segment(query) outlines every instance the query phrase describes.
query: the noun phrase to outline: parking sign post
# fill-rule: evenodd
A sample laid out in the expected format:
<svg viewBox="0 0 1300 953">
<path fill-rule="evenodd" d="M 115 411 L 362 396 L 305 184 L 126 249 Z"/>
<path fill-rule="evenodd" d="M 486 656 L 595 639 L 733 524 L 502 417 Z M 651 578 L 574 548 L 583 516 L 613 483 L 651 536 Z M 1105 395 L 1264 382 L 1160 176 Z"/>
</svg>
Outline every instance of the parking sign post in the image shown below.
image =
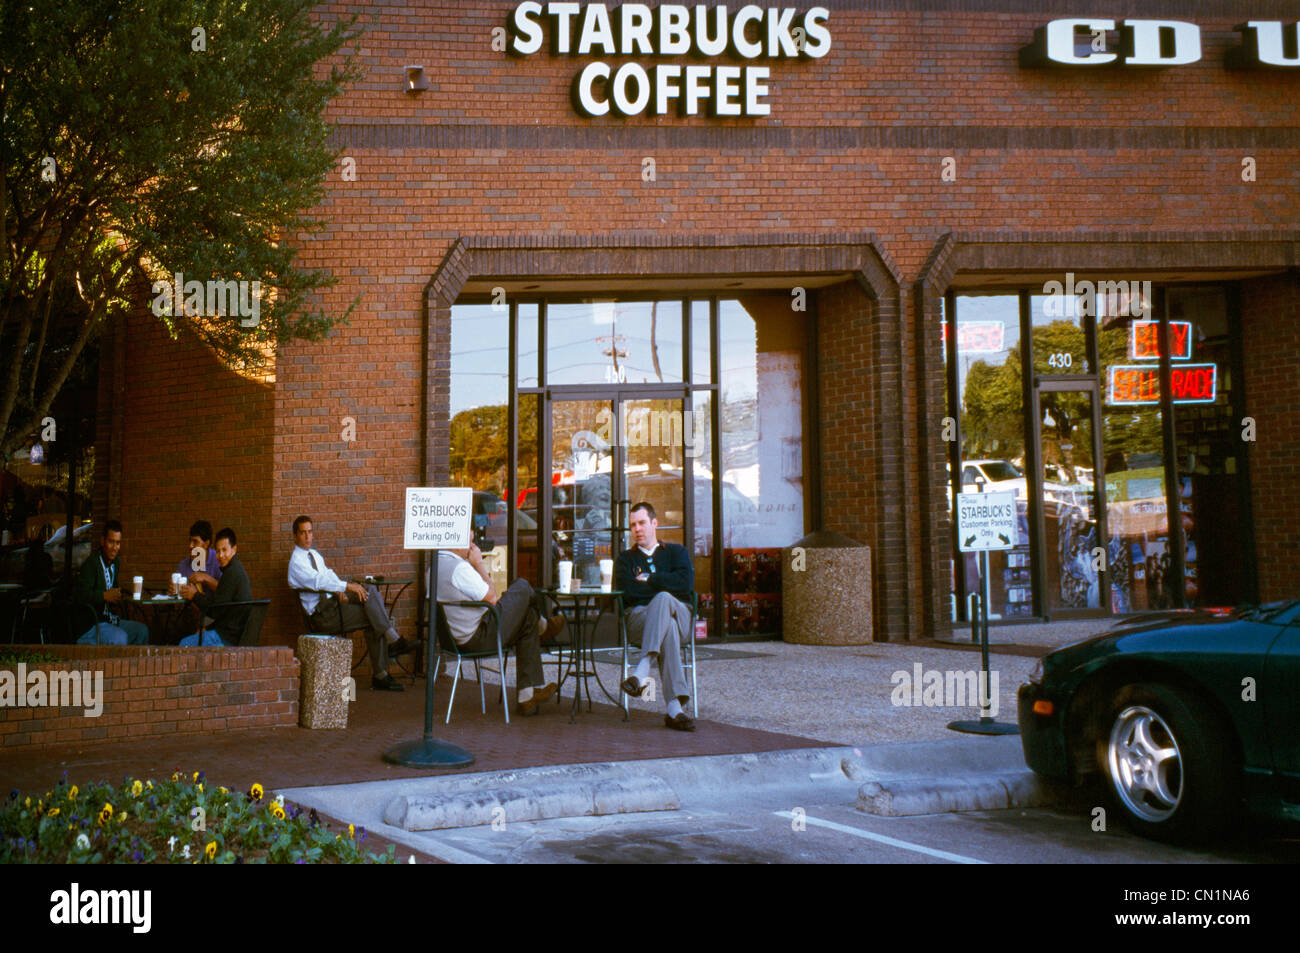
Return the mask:
<svg viewBox="0 0 1300 953">
<path fill-rule="evenodd" d="M 989 600 L 990 586 L 987 553 L 991 550 L 1007 550 L 1017 545 L 1018 521 L 1016 501 L 1014 492 L 984 493 L 984 481 L 980 478 L 977 482 L 980 492 L 958 494 L 957 518 L 959 551 L 964 552 L 977 552 L 980 581 L 979 595 L 976 600 L 980 638 L 984 696 L 981 700 L 981 716 L 978 721 L 955 721 L 946 725 L 949 729 L 966 733 L 990 735 L 1018 734 L 1018 726 L 998 722 L 987 714 L 992 688 L 989 657 Z"/>
<path fill-rule="evenodd" d="M 383 760 L 403 766 L 436 768 L 468 766 L 475 760 L 474 755 L 458 745 L 433 738 L 433 715 L 434 685 L 438 674 L 433 667 L 440 549 L 467 549 L 471 542 L 472 488 L 419 488 L 407 487 L 406 492 L 404 548 L 432 551 L 429 581 L 422 604 L 427 622 L 425 640 L 426 711 L 423 738 L 394 745 L 383 752 Z"/>
</svg>

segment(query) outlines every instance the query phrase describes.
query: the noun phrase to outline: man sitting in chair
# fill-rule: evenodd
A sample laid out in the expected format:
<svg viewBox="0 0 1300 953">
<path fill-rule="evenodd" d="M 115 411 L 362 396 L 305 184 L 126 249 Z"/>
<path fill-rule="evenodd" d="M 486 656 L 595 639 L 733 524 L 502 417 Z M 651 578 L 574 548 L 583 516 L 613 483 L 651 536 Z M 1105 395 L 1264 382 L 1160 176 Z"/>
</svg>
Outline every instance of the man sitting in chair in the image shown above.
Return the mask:
<svg viewBox="0 0 1300 953">
<path fill-rule="evenodd" d="M 437 600 L 444 603 L 469 600 L 496 604 L 500 612 L 503 650 L 513 646 L 516 653 L 516 675 L 518 710 L 522 716 L 538 712 L 540 703 L 553 696 L 558 686 L 553 682 L 543 684 L 540 642 L 553 640 L 564 626 L 564 617 L 558 614 L 542 621 L 536 595 L 526 579 L 516 579 L 503 595 L 497 596 L 479 549 L 472 542 L 468 550 L 440 550 L 439 555 Z M 443 609 L 452 638 L 467 652 L 494 651 L 496 646 L 496 615 L 484 608 L 445 605 Z"/>
<path fill-rule="evenodd" d="M 179 642 L 182 647 L 210 647 L 233 646 L 239 643 L 249 611 L 247 606 L 228 609 L 221 608 L 225 603 L 252 601 L 251 583 L 237 555 L 237 538 L 232 528 L 224 528 L 216 534 L 215 554 L 222 574 L 214 592 L 206 592 L 202 586 L 187 582 L 180 586 L 179 592 L 182 597 L 193 602 L 204 614 L 213 618 L 214 630 L 204 629 L 201 633 L 187 636 Z"/>
<path fill-rule="evenodd" d="M 642 653 L 634 672 L 620 686 L 631 697 L 641 697 L 653 664 L 657 661 L 664 697 L 667 702 L 665 725 L 675 730 L 694 731 L 695 723 L 683 710 L 690 698 L 690 686 L 682 663 L 681 642 L 689 636 L 691 612 L 689 602 L 694 584 L 694 570 L 688 551 L 681 544 L 657 542 L 657 520 L 653 506 L 644 500 L 631 508 L 630 527 L 635 547 L 618 554 L 614 569 L 614 588 L 621 591 L 627 611 L 626 622 L 629 642 L 642 648 Z"/>
<path fill-rule="evenodd" d="M 345 582 L 326 566 L 323 556 L 312 547 L 313 536 L 312 519 L 307 516 L 298 516 L 293 525 L 295 547 L 290 557 L 287 582 L 293 589 L 326 591 L 331 594 L 323 597 L 316 592 L 299 592 L 301 603 L 315 631 L 328 634 L 339 634 L 357 629 L 365 629 L 373 674 L 371 685 L 373 690 L 402 691 L 404 687 L 387 673 L 389 657 L 413 650 L 415 646 L 400 637 L 390 622 L 383 600 L 375 586 Z"/>
<path fill-rule="evenodd" d="M 141 622 L 121 618 L 119 612 L 129 595 L 124 595 L 120 582 L 120 554 L 123 532 L 122 524 L 116 520 L 108 520 L 103 527 L 99 551 L 85 562 L 79 570 L 75 593 L 76 601 L 89 605 L 94 611 L 97 622 L 77 639 L 78 644 L 133 645 L 148 645 L 149 629 Z"/>
</svg>

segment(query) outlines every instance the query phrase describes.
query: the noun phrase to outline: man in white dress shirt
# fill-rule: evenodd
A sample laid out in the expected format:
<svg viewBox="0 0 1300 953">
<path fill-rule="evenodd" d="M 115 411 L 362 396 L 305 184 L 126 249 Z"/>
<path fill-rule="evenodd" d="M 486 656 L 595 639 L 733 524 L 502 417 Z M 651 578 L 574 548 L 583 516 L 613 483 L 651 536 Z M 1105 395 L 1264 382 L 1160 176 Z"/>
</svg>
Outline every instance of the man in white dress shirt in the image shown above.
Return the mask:
<svg viewBox="0 0 1300 953">
<path fill-rule="evenodd" d="M 403 687 L 387 673 L 389 657 L 411 650 L 413 645 L 400 638 L 387 615 L 382 598 L 375 586 L 345 582 L 327 567 L 322 555 L 312 547 L 313 533 L 311 517 L 299 516 L 293 523 L 295 547 L 290 557 L 288 572 L 288 584 L 295 589 L 321 590 L 330 594 L 323 596 L 315 592 L 299 592 L 302 605 L 316 631 L 332 634 L 363 628 L 367 629 L 367 641 L 372 663 L 372 690 L 402 691 Z"/>
<path fill-rule="evenodd" d="M 472 542 L 468 550 L 439 550 L 438 601 L 444 603 L 466 600 L 483 601 L 497 605 L 501 613 L 502 647 L 514 647 L 516 658 L 517 709 L 522 716 L 537 713 L 541 702 L 551 697 L 558 688 L 554 682 L 544 684 L 540 652 L 540 642 L 553 640 L 565 624 L 564 616 L 558 614 L 546 619 L 541 618 L 538 599 L 526 579 L 518 579 L 500 596 L 496 593 L 480 550 Z M 483 608 L 446 605 L 444 611 L 452 638 L 466 651 L 490 651 L 496 648 L 496 615 Z"/>
</svg>

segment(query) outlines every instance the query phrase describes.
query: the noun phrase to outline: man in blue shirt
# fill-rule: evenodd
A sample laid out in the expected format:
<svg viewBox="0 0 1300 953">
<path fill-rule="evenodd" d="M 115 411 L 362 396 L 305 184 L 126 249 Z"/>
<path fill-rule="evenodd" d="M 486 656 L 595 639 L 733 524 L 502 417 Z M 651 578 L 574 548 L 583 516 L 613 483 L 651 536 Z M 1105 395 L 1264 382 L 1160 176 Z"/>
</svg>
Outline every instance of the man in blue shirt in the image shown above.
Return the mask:
<svg viewBox="0 0 1300 953">
<path fill-rule="evenodd" d="M 696 725 L 683 710 L 690 698 L 690 686 L 682 663 L 681 642 L 694 634 L 689 632 L 691 616 L 690 601 L 694 583 L 694 570 L 689 554 L 683 545 L 657 541 L 657 520 L 653 506 L 644 500 L 632 507 L 629 520 L 634 547 L 619 554 L 615 562 L 614 587 L 623 592 L 624 603 L 629 609 L 626 620 L 629 641 L 643 649 L 635 670 L 620 686 L 628 694 L 637 698 L 644 692 L 652 664 L 657 662 L 667 708 L 664 725 L 675 730 L 693 731 Z"/>
</svg>

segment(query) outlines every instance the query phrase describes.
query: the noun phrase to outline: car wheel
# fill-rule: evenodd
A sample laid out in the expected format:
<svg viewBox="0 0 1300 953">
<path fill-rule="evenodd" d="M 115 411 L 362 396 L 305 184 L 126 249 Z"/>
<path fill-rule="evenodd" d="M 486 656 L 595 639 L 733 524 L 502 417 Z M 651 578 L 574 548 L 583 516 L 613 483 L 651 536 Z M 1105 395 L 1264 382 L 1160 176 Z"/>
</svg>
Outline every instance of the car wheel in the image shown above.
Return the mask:
<svg viewBox="0 0 1300 953">
<path fill-rule="evenodd" d="M 1169 841 L 1215 834 L 1233 816 L 1238 777 L 1230 736 L 1218 718 L 1184 693 L 1163 684 L 1129 685 L 1116 694 L 1099 748 L 1101 767 L 1108 781 L 1109 794 L 1131 828 L 1142 835 Z"/>
</svg>

